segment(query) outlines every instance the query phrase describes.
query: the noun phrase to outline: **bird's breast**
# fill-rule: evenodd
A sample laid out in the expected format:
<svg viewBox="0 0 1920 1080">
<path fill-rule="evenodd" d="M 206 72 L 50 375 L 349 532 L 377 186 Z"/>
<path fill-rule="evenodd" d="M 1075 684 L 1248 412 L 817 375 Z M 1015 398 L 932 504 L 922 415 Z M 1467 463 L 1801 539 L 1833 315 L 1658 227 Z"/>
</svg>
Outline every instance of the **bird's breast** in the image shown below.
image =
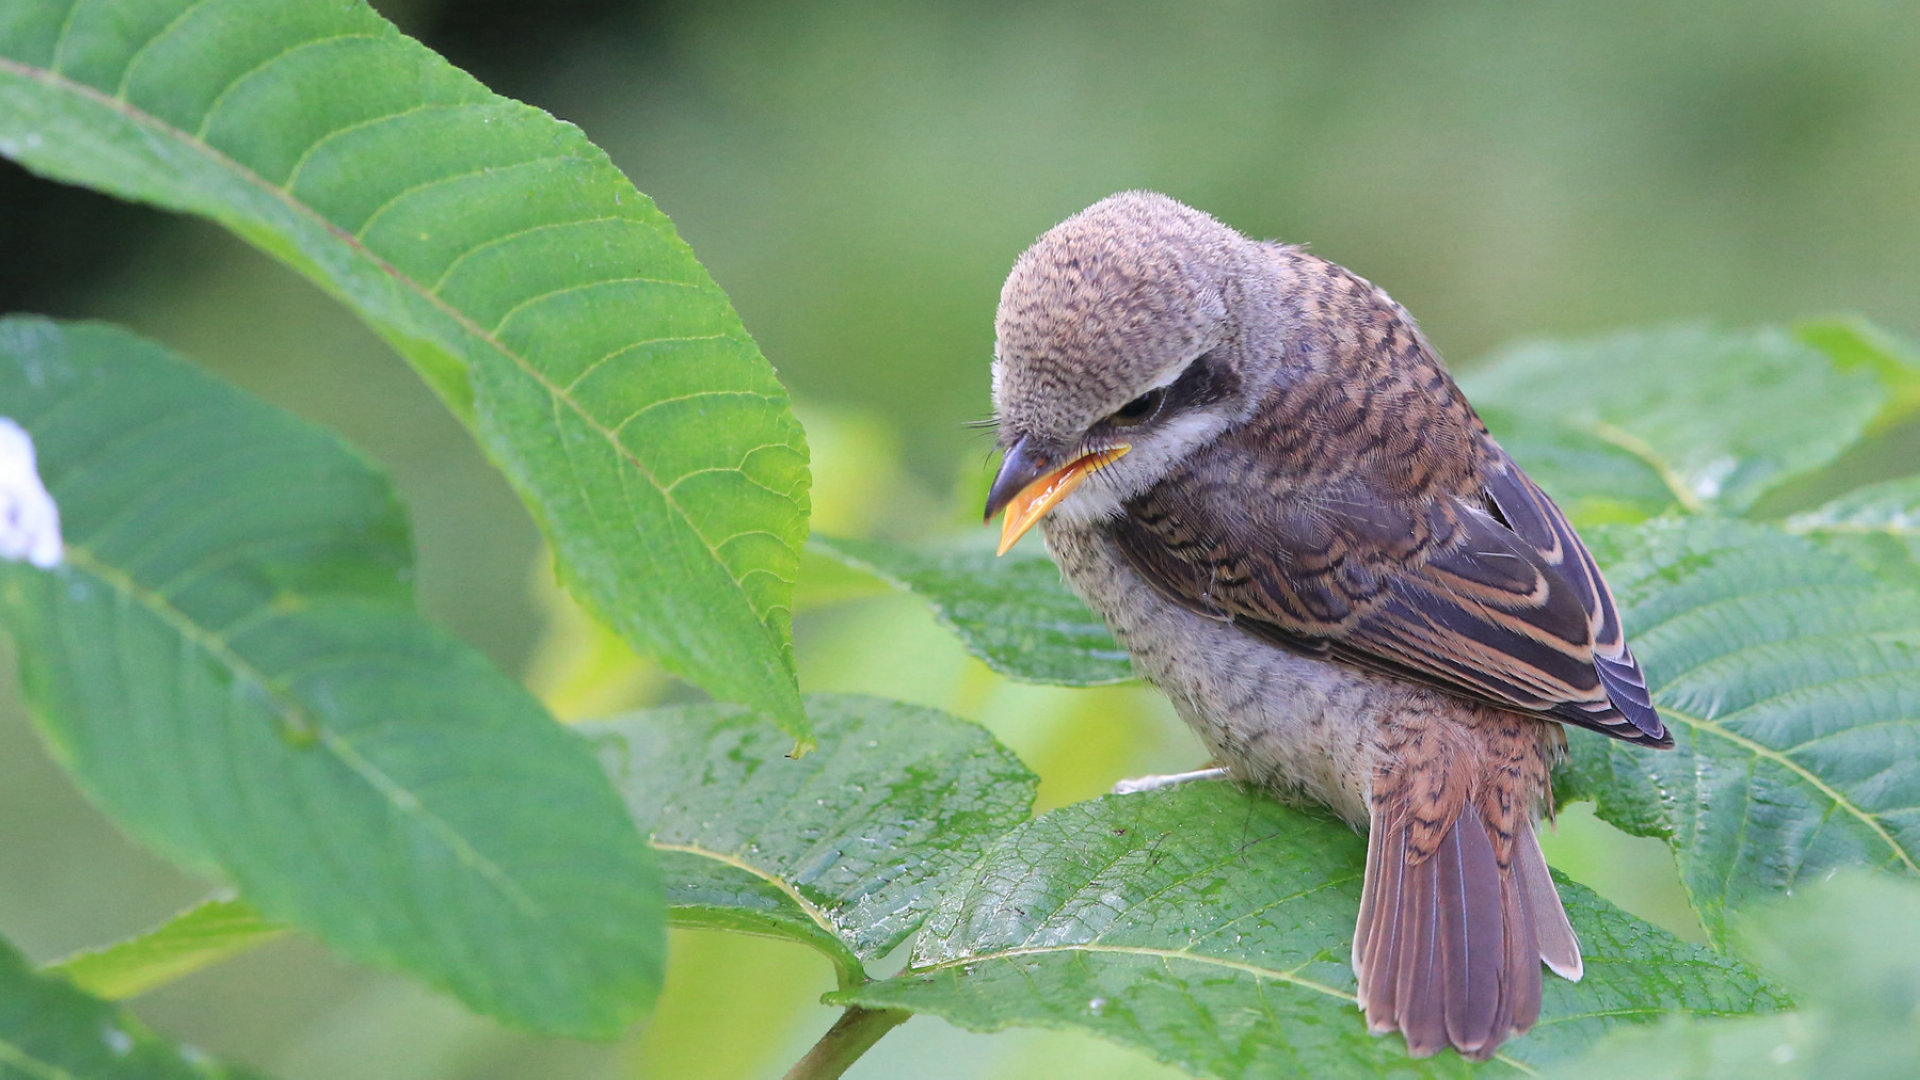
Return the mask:
<svg viewBox="0 0 1920 1080">
<path fill-rule="evenodd" d="M 1129 564 L 1099 526 L 1048 518 L 1043 524 L 1048 546 L 1071 587 L 1096 611 L 1131 655 L 1137 672 L 1161 689 L 1217 759 L 1239 777 L 1290 798 L 1306 798 L 1329 806 L 1352 823 L 1365 822 L 1368 786 L 1382 755 L 1382 721 L 1428 691 L 1413 685 L 1296 653 L 1255 637 L 1226 618 L 1210 618 L 1168 599 Z"/>
</svg>

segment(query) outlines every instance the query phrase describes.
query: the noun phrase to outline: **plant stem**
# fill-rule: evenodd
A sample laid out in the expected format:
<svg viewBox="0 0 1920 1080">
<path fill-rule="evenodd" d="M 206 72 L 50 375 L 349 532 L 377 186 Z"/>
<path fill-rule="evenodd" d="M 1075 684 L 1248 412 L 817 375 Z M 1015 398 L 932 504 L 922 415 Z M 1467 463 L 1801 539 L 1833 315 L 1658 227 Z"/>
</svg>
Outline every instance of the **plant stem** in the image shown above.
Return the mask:
<svg viewBox="0 0 1920 1080">
<path fill-rule="evenodd" d="M 899 1010 L 877 1010 L 853 1006 L 848 1008 L 838 1020 L 785 1076 L 784 1080 L 836 1080 L 886 1033 L 909 1018 L 911 1013 Z"/>
</svg>

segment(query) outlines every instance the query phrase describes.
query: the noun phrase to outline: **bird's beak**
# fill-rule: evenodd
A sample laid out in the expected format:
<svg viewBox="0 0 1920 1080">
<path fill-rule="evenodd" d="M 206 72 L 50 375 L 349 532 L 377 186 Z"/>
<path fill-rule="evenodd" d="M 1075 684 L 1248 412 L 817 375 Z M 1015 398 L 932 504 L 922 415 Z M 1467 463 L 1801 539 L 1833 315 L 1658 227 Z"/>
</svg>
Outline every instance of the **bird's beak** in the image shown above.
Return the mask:
<svg viewBox="0 0 1920 1080">
<path fill-rule="evenodd" d="M 1029 439 L 1023 437 L 1008 450 L 988 495 L 985 516 L 987 522 L 1004 509 L 1006 513 L 997 554 L 1003 555 L 1039 520 L 1094 472 L 1118 459 L 1130 449 L 1129 444 L 1120 444 L 1085 455 L 1062 467 L 1049 469 L 1048 463 L 1032 450 Z"/>
</svg>

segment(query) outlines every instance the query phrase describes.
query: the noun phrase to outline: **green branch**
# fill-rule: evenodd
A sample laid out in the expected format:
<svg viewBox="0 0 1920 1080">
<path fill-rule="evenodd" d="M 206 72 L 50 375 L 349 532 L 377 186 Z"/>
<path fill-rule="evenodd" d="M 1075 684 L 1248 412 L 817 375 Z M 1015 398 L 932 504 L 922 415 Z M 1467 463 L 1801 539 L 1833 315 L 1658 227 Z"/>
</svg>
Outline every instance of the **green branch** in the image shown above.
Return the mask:
<svg viewBox="0 0 1920 1080">
<path fill-rule="evenodd" d="M 839 1019 L 786 1075 L 784 1080 L 836 1080 L 888 1032 L 908 1019 L 913 1014 L 901 1010 L 871 1009 L 855 1006 L 847 1009 Z"/>
</svg>

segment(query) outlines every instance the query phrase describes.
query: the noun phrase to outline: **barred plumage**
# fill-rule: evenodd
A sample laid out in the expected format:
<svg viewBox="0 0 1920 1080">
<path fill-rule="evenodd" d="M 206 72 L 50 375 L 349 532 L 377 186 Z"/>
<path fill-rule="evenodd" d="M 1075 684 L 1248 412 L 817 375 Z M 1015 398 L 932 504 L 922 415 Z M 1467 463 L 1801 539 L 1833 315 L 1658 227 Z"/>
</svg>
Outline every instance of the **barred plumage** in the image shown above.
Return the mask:
<svg viewBox="0 0 1920 1080">
<path fill-rule="evenodd" d="M 1400 1030 L 1416 1055 L 1448 1046 L 1479 1060 L 1535 1021 L 1541 1003 L 1540 963 L 1578 979 L 1580 953 L 1533 834 L 1566 722 L 1651 747 L 1670 747 L 1602 576 L 1563 514 L 1497 445 L 1403 308 L 1361 277 L 1292 246 L 1257 243 L 1164 196 L 1131 192 L 1105 200 L 1047 233 L 1018 261 L 1002 294 L 994 375 L 996 413 L 1007 458 L 987 511 L 1010 504 L 1008 542 L 1038 517 L 1067 577 L 1234 775 L 1284 795 L 1316 798 L 1370 831 L 1367 875 L 1352 954 L 1362 1002 L 1374 1030 Z"/>
</svg>

